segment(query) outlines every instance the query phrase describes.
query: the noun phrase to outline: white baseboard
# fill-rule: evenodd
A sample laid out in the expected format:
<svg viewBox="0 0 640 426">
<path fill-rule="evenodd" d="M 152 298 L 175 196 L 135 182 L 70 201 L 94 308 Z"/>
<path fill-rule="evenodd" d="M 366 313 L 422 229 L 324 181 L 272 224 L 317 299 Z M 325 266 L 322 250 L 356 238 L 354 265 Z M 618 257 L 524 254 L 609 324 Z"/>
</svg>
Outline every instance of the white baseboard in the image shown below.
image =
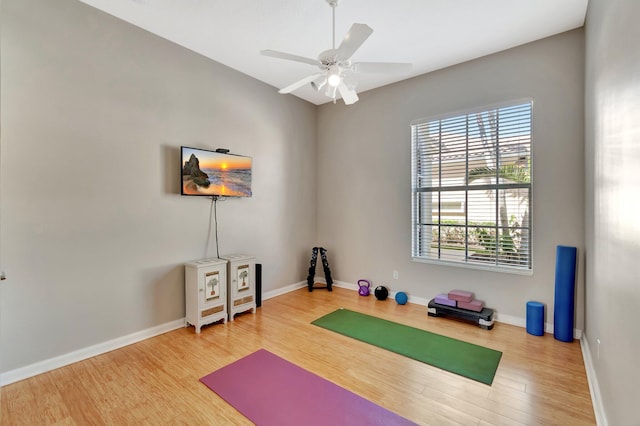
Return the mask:
<svg viewBox="0 0 640 426">
<path fill-rule="evenodd" d="M 359 285 L 355 284 L 339 281 L 334 281 L 332 285 L 336 287 L 344 288 L 350 290 L 357 291 L 359 287 L 357 286 Z"/>
<path fill-rule="evenodd" d="M 526 328 L 526 318 L 518 317 L 502 314 L 496 311 L 496 316 L 495 321 L 516 326 Z M 553 323 L 544 323 L 544 329 L 545 333 L 554 334 L 554 327 Z M 573 337 L 578 340 L 582 338 L 583 334 L 582 330 L 574 328 Z"/>
<path fill-rule="evenodd" d="M 156 336 L 185 326 L 185 318 L 177 320 L 101 343 L 69 353 L 23 367 L 5 372 L 0 374 L 0 387 L 9 384 L 80 361 Z M 262 299 L 266 300 L 307 286 L 306 280 L 267 292 L 262 295 Z M 525 328 L 526 319 L 496 313 L 496 321 Z M 357 284 L 340 281 L 334 281 L 333 286 L 355 291 L 359 288 Z M 408 302 L 424 306 L 428 305 L 429 299 L 409 295 Z M 553 333 L 553 325 L 546 323 L 545 332 Z M 578 340 L 583 336 L 582 331 L 575 329 L 574 335 Z M 394 299 L 396 292 L 390 292 L 389 297 Z M 324 278 L 318 278 L 316 282 L 324 282 Z M 583 346 L 583 354 L 586 352 Z"/>
<path fill-rule="evenodd" d="M 584 363 L 586 371 L 593 407 L 597 425 L 600 426 L 607 426 L 608 424 L 606 417 L 599 386 L 593 363 L 589 346 L 586 335 L 583 334 L 582 338 L 580 340 Z"/>
<path fill-rule="evenodd" d="M 157 326 L 85 348 L 52 358 L 29 365 L 5 372 L 0 374 L 0 386 L 7 385 L 22 380 L 65 366 L 117 349 L 185 326 L 185 318 L 173 321 Z"/>
<path fill-rule="evenodd" d="M 0 386 L 7 385 L 22 380 L 99 355 L 124 347 L 129 345 L 185 326 L 185 318 L 180 319 L 121 337 L 62 355 L 2 373 L 0 373 Z M 263 297 L 264 300 L 299 289 L 300 288 L 306 286 L 306 281 L 303 281 L 265 293 Z"/>
<path fill-rule="evenodd" d="M 302 281 L 297 283 L 296 283 L 267 292 L 262 294 L 262 300 L 267 300 L 274 297 L 294 291 L 307 286 L 307 281 Z"/>
</svg>

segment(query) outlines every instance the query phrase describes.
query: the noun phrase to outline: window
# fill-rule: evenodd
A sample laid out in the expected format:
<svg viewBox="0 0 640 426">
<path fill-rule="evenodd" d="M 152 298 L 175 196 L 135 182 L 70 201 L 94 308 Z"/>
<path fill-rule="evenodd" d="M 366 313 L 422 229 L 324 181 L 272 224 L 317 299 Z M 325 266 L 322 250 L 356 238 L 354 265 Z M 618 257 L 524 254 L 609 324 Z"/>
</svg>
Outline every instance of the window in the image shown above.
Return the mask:
<svg viewBox="0 0 640 426">
<path fill-rule="evenodd" d="M 418 261 L 430 261 L 495 269 L 527 272 L 531 271 L 531 140 L 532 100 L 463 113 L 411 122 L 412 147 L 412 258 Z"/>
</svg>

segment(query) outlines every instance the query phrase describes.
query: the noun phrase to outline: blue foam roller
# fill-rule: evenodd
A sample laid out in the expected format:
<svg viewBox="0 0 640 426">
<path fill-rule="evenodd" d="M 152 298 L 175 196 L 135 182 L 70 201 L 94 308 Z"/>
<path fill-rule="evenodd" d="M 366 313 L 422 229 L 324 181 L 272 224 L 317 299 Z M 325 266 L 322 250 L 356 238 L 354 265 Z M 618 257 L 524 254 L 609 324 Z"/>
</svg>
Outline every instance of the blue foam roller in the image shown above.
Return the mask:
<svg viewBox="0 0 640 426">
<path fill-rule="evenodd" d="M 526 331 L 530 334 L 538 336 L 542 336 L 544 333 L 544 307 L 543 303 L 532 301 L 527 302 L 526 319 Z"/>
<path fill-rule="evenodd" d="M 555 288 L 554 319 L 554 337 L 558 340 L 566 342 L 573 342 L 574 316 L 574 305 L 575 283 L 577 247 L 557 246 L 556 261 Z"/>
</svg>

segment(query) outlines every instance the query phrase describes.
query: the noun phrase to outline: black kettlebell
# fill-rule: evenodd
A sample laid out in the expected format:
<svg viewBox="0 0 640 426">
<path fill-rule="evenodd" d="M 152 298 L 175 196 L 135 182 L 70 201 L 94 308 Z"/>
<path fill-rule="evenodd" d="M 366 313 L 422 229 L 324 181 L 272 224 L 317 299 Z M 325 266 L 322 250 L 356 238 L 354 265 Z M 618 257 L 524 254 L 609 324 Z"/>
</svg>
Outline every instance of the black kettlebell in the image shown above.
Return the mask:
<svg viewBox="0 0 640 426">
<path fill-rule="evenodd" d="M 387 288 L 383 286 L 378 286 L 374 291 L 374 293 L 375 297 L 379 300 L 383 300 L 387 299 L 389 293 Z"/>
</svg>

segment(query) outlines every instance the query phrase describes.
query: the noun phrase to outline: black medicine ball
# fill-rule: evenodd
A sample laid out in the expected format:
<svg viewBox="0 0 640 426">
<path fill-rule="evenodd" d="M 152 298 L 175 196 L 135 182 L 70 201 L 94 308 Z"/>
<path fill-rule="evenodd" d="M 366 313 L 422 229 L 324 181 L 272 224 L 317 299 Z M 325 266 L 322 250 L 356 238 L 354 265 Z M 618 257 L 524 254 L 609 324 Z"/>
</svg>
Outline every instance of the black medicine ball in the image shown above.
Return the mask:
<svg viewBox="0 0 640 426">
<path fill-rule="evenodd" d="M 383 300 L 387 299 L 389 293 L 387 288 L 383 286 L 378 286 L 374 291 L 374 293 L 375 297 L 379 300 Z"/>
</svg>

